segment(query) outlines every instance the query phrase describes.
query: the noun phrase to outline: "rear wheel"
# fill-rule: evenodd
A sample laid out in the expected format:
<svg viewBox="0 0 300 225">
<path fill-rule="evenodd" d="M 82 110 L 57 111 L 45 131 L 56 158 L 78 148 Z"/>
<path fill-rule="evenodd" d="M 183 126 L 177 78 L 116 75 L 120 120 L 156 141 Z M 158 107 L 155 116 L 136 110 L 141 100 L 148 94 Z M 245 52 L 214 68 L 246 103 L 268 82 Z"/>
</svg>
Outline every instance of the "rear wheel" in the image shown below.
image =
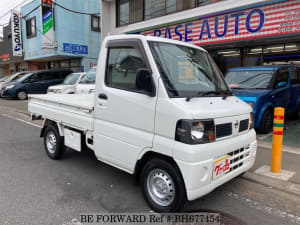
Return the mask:
<svg viewBox="0 0 300 225">
<path fill-rule="evenodd" d="M 23 90 L 21 90 L 17 92 L 17 98 L 20 100 L 26 100 L 27 98 L 27 92 Z"/>
<path fill-rule="evenodd" d="M 44 144 L 47 155 L 52 159 L 58 159 L 62 157 L 65 151 L 64 142 L 64 141 L 63 137 L 59 136 L 59 133 L 56 127 L 52 125 L 50 125 L 45 129 L 44 136 Z"/>
<path fill-rule="evenodd" d="M 267 133 L 272 131 L 273 123 L 273 111 L 270 107 L 270 109 L 268 109 L 264 112 L 261 123 L 259 130 L 262 133 Z"/>
<path fill-rule="evenodd" d="M 183 208 L 186 201 L 186 192 L 183 179 L 177 167 L 172 164 L 166 160 L 155 158 L 147 162 L 143 168 L 141 174 L 142 188 L 144 196 L 147 201 L 152 209 L 159 212 L 172 212 L 179 211 Z"/>
</svg>

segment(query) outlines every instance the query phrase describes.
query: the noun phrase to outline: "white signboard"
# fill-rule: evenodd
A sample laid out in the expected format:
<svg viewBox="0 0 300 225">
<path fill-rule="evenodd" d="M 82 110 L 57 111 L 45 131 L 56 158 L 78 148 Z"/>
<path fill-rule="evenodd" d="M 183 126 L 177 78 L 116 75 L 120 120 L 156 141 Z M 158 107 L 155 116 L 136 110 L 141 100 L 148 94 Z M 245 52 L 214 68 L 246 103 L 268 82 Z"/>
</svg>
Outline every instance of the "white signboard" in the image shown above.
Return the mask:
<svg viewBox="0 0 300 225">
<path fill-rule="evenodd" d="M 13 56 L 23 56 L 22 40 L 21 29 L 21 21 L 20 12 L 16 11 L 17 10 L 12 10 L 11 18 L 11 22 L 12 40 L 12 48 Z"/>
</svg>

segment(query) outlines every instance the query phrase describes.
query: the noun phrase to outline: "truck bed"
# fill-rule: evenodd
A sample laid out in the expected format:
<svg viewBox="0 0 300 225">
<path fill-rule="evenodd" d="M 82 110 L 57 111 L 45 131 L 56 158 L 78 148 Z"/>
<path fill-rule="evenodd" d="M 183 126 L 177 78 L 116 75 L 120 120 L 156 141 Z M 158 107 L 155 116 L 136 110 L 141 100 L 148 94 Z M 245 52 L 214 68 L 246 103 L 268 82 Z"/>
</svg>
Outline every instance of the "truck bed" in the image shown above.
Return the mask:
<svg viewBox="0 0 300 225">
<path fill-rule="evenodd" d="M 48 119 L 59 122 L 62 121 L 64 125 L 73 127 L 83 131 L 89 131 L 93 130 L 93 115 L 94 99 L 94 95 L 90 94 L 86 95 L 70 94 L 52 94 L 50 95 L 29 95 L 28 110 L 31 115 L 37 116 L 41 116 Z"/>
</svg>

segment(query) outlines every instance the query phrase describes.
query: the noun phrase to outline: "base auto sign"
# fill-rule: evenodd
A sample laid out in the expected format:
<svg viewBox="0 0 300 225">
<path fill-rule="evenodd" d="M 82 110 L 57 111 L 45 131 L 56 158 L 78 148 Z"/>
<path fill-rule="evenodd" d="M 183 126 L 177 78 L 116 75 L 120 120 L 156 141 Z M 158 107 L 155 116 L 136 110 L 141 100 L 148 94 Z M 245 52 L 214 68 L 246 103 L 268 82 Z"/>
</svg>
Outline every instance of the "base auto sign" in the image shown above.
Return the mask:
<svg viewBox="0 0 300 225">
<path fill-rule="evenodd" d="M 256 38 L 260 38 L 279 35 L 291 34 L 300 32 L 300 0 L 295 0 L 283 1 L 283 0 L 279 3 L 269 4 L 259 7 L 254 7 L 243 10 L 237 10 L 199 18 L 186 22 L 165 26 L 143 30 L 138 32 L 142 34 L 163 37 L 188 42 L 198 45 L 205 45 L 219 43 L 231 42 Z"/>
</svg>

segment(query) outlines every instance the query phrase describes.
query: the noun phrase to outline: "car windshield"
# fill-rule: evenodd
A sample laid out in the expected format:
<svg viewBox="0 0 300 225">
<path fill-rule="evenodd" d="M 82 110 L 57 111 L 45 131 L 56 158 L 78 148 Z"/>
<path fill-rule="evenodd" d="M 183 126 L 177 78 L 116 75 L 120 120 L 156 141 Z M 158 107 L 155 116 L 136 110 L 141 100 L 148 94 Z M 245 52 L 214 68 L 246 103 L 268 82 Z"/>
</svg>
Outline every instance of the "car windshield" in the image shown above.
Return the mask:
<svg viewBox="0 0 300 225">
<path fill-rule="evenodd" d="M 27 73 L 23 74 L 21 77 L 19 77 L 13 81 L 16 82 L 22 82 L 32 75 L 34 73 Z"/>
<path fill-rule="evenodd" d="M 72 85 L 76 84 L 76 83 L 78 80 L 80 76 L 80 74 L 78 73 L 73 73 L 69 75 L 65 78 L 65 79 L 63 83 L 63 84 L 68 85 Z"/>
<path fill-rule="evenodd" d="M 274 74 L 274 71 L 262 71 L 257 70 L 253 71 L 254 70 L 251 70 L 247 71 L 232 71 L 228 72 L 225 78 L 231 89 L 266 89 L 270 87 L 271 81 Z"/>
<path fill-rule="evenodd" d="M 219 69 L 209 55 L 209 54 L 202 50 L 195 48 L 179 45 L 160 42 L 149 42 L 152 53 L 161 72 L 162 78 L 167 89 L 170 97 L 200 97 L 206 95 L 214 95 L 219 96 L 221 93 L 230 92 L 230 91 L 225 82 Z"/>
<path fill-rule="evenodd" d="M 26 73 L 22 72 L 23 73 L 17 73 L 12 75 L 5 80 L 8 82 L 13 82 L 24 76 Z"/>
<path fill-rule="evenodd" d="M 81 79 L 80 84 L 94 84 L 95 82 L 96 72 L 96 68 L 92 68 L 92 69 L 88 71 L 86 75 Z"/>
</svg>

